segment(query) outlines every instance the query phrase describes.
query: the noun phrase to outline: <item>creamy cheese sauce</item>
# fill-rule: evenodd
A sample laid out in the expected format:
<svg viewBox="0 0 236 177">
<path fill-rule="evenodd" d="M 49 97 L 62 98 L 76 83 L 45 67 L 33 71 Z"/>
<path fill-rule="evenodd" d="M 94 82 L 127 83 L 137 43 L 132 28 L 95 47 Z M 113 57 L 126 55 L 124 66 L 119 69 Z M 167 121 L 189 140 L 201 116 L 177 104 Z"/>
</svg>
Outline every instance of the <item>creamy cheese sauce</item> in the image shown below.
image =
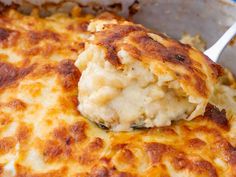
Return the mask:
<svg viewBox="0 0 236 177">
<path fill-rule="evenodd" d="M 104 60 L 104 52 L 98 47 L 94 45 L 90 45 L 79 57 L 76 64 L 82 70 L 82 75 L 79 84 L 79 109 L 82 114 L 85 115 L 93 121 L 104 125 L 116 131 L 125 131 L 130 130 L 134 127 L 142 127 L 165 126 L 170 125 L 172 120 L 186 119 L 194 111 L 196 104 L 190 102 L 187 95 L 183 91 L 179 83 L 170 76 L 166 75 L 155 76 L 152 72 L 139 61 L 132 58 L 125 50 L 121 50 L 118 54 L 124 67 L 120 70 L 117 69 L 107 61 Z"/>
</svg>

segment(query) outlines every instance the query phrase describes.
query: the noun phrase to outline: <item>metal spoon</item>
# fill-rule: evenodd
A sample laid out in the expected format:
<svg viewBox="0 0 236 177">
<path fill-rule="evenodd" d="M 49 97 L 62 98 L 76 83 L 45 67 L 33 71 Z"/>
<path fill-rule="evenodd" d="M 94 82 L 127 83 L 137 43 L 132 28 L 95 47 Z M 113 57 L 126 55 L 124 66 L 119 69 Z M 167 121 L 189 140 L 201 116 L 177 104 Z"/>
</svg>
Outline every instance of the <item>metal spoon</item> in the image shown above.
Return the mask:
<svg viewBox="0 0 236 177">
<path fill-rule="evenodd" d="M 204 52 L 204 54 L 208 56 L 209 58 L 215 62 L 217 62 L 220 56 L 224 49 L 230 41 L 236 34 L 236 21 L 223 35 L 215 44 Z"/>
</svg>

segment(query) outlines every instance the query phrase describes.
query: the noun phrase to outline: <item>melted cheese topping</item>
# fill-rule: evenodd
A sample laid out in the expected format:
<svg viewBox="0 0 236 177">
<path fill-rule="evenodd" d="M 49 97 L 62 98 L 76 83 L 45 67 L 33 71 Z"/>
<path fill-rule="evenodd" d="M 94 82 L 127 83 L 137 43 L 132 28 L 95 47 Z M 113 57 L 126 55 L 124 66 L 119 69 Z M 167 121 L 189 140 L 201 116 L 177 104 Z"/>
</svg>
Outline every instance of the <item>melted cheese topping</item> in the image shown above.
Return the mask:
<svg viewBox="0 0 236 177">
<path fill-rule="evenodd" d="M 145 129 L 131 132 L 116 133 L 103 130 L 83 117 L 76 109 L 79 104 L 77 100 L 78 92 L 77 84 L 81 74 L 73 64 L 82 50 L 85 42 L 90 35 L 85 29 L 90 18 L 89 16 L 69 16 L 65 14 L 58 14 L 45 18 L 41 18 L 33 15 L 25 16 L 13 10 L 1 12 L 0 21 L 0 101 L 0 176 L 8 177 L 15 176 L 59 177 L 98 176 L 191 176 L 236 176 L 236 138 L 235 134 L 236 128 L 236 117 L 231 117 L 228 121 L 224 116 L 224 111 L 220 111 L 213 107 L 209 107 L 207 113 L 189 122 L 185 121 L 180 121 L 169 127 Z"/>
<path fill-rule="evenodd" d="M 94 34 L 90 39 L 84 51 L 79 56 L 75 64 L 80 70 L 82 75 L 79 84 L 79 100 L 80 104 L 78 108 L 80 112 L 91 120 L 97 123 L 116 131 L 127 131 L 132 130 L 132 127 L 157 127 L 170 125 L 173 120 L 185 119 L 190 120 L 200 115 L 204 114 L 205 108 L 213 91 L 217 76 L 216 71 L 221 68 L 212 62 L 201 53 L 186 45 L 181 44 L 160 34 L 151 33 L 146 29 L 140 25 L 114 18 L 108 20 L 99 18 L 99 17 L 89 23 L 88 30 Z"/>
</svg>

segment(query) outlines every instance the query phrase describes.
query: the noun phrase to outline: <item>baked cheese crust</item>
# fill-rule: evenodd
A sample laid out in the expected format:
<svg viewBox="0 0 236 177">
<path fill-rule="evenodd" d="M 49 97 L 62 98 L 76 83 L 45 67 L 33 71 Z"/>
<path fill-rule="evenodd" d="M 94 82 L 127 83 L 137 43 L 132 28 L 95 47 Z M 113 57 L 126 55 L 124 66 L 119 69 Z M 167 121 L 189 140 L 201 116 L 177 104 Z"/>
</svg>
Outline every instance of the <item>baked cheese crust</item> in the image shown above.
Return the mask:
<svg viewBox="0 0 236 177">
<path fill-rule="evenodd" d="M 117 67 L 122 64 L 117 54 L 120 49 L 124 49 L 133 57 L 149 65 L 154 65 L 153 70 L 156 74 L 163 73 L 167 73 L 176 78 L 182 83 L 186 91 L 197 97 L 207 97 L 211 92 L 213 84 L 220 75 L 222 71 L 220 66 L 213 62 L 197 50 L 196 50 L 189 45 L 183 44 L 168 37 L 160 33 L 154 33 L 140 25 L 113 17 L 115 23 L 108 18 L 109 14 L 104 13 L 91 22 L 97 25 L 97 21 L 104 21 L 101 29 L 90 29 L 90 31 L 97 31 L 94 38 L 94 43 L 103 47 L 106 48 L 106 58 L 109 62 Z"/>
<path fill-rule="evenodd" d="M 101 129 L 80 115 L 77 109 L 78 83 L 80 76 L 80 71 L 73 65 L 78 55 L 84 48 L 84 44 L 91 35 L 86 29 L 91 17 L 78 15 L 79 10 L 75 8 L 70 16 L 63 14 L 55 14 L 46 18 L 39 18 L 35 10 L 30 16 L 20 14 L 13 9 L 2 11 L 0 18 L 0 152 L 0 176 L 9 177 L 14 176 L 23 177 L 79 177 L 140 176 L 208 176 L 214 177 L 219 176 L 236 176 L 236 118 L 234 114 L 225 118 L 225 111 L 221 111 L 212 105 L 208 105 L 205 115 L 197 118 L 189 122 L 185 121 L 180 121 L 169 127 L 146 129 L 123 133 L 115 133 Z M 235 93 L 235 89 L 227 84 L 223 86 Z M 195 94 L 203 94 L 194 89 Z"/>
<path fill-rule="evenodd" d="M 181 120 L 179 119 L 191 120 L 196 117 L 204 114 L 205 108 L 213 92 L 217 79 L 222 72 L 222 68 L 196 49 L 169 38 L 162 34 L 154 33 L 140 25 L 132 23 L 108 13 L 104 13 L 93 20 L 92 19 L 87 29 L 93 34 L 85 46 L 85 50 L 79 55 L 75 64 L 81 72 L 81 77 L 78 85 L 79 93 L 78 99 L 80 103 L 78 108 L 82 115 L 97 123 L 116 131 L 128 131 L 135 127 L 157 127 L 170 125 L 172 121 Z"/>
</svg>

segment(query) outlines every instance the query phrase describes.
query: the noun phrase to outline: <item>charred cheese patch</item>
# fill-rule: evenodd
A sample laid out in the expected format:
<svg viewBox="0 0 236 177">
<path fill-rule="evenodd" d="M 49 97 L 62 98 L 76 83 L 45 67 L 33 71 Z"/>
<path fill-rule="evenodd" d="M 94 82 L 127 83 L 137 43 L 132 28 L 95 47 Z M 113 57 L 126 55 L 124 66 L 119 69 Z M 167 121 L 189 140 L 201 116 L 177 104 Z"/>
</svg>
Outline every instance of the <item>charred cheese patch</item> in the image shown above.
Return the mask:
<svg viewBox="0 0 236 177">
<path fill-rule="evenodd" d="M 147 129 L 130 132 L 115 133 L 101 129 L 80 115 L 77 109 L 78 103 L 77 99 L 78 93 L 77 84 L 81 75 L 78 69 L 73 64 L 82 50 L 85 43 L 90 36 L 85 27 L 91 17 L 87 16 L 71 17 L 64 14 L 58 14 L 45 18 L 23 15 L 13 10 L 1 13 L 0 21 L 0 46 L 0 151 L 0 176 L 9 177 L 15 176 L 46 177 L 55 177 L 124 176 L 130 177 L 137 176 L 209 176 L 213 177 L 220 176 L 236 176 L 236 138 L 235 134 L 236 124 L 236 116 L 225 119 L 225 112 L 212 106 L 208 106 L 206 114 L 195 119 L 190 122 L 184 121 L 179 121 L 168 127 Z"/>
<path fill-rule="evenodd" d="M 154 34 L 142 26 L 124 20 L 112 19 L 107 20 L 99 18 L 92 20 L 88 27 L 89 31 L 94 33 L 89 42 L 86 44 L 85 49 L 79 56 L 75 64 L 80 70 L 82 75 L 79 84 L 79 100 L 80 104 L 78 108 L 82 114 L 98 124 L 102 124 L 116 131 L 123 131 L 132 130 L 133 127 L 157 127 L 170 125 L 172 121 L 182 119 L 190 120 L 204 113 L 205 108 L 211 96 L 218 77 L 222 71 L 221 67 L 213 62 L 203 54 L 194 48 L 171 39 L 161 34 Z"/>
</svg>

